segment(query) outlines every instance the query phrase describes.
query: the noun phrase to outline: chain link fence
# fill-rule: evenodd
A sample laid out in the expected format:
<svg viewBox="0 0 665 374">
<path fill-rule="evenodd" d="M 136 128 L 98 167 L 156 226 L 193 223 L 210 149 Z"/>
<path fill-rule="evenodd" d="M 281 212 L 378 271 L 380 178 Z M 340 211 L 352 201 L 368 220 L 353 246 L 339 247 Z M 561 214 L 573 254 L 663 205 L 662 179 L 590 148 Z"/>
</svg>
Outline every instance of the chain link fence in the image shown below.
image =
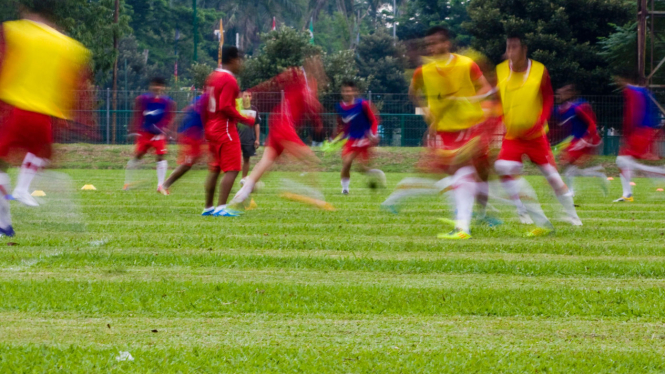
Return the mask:
<svg viewBox="0 0 665 374">
<path fill-rule="evenodd" d="M 131 144 L 134 140 L 131 127 L 135 98 L 144 92 L 138 91 L 105 91 L 85 92 L 81 94 L 75 120 L 67 122 L 61 121 L 54 128 L 54 138 L 56 142 L 63 143 Z M 389 94 L 368 92 L 365 96 L 376 108 L 380 117 L 379 133 L 381 137 L 381 146 L 409 147 L 421 146 L 424 142 L 427 126 L 421 115 L 416 114 L 416 109 L 407 94 Z M 605 155 L 614 155 L 618 154 L 623 116 L 623 97 L 619 95 L 586 96 L 597 116 L 599 130 L 604 141 L 598 152 Z M 252 105 L 256 106 L 261 116 L 261 141 L 264 141 L 270 126 L 268 114 L 281 100 L 281 92 L 262 92 L 253 94 Z M 319 96 L 323 107 L 322 117 L 327 137 L 334 136 L 337 126 L 337 118 L 334 107 L 341 99 L 340 94 L 327 94 Z M 172 91 L 167 93 L 177 104 L 176 122 L 173 127 L 175 129 L 183 113 L 184 108 L 192 101 L 197 92 L 189 91 Z M 549 138 L 553 145 L 561 141 L 571 132 L 568 124 L 560 125 L 553 120 L 550 124 Z M 300 128 L 300 135 L 306 143 L 312 140 L 311 125 L 305 122 Z M 663 154 L 665 143 L 662 139 L 658 143 L 658 154 Z M 502 134 L 495 134 L 499 140 Z"/>
</svg>

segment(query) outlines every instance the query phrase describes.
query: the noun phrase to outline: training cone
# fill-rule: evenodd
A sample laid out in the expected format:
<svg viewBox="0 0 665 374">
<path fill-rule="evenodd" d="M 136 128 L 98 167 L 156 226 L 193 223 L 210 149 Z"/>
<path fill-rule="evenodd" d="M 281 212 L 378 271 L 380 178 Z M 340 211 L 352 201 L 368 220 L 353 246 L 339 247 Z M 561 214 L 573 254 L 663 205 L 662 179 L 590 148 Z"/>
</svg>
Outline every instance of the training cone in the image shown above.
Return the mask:
<svg viewBox="0 0 665 374">
<path fill-rule="evenodd" d="M 91 184 L 87 184 L 85 185 L 80 189 L 83 190 L 98 190 L 94 187 L 95 186 Z"/>
<path fill-rule="evenodd" d="M 665 190 L 662 188 L 657 188 L 656 191 L 659 192 L 664 192 Z"/>
<path fill-rule="evenodd" d="M 630 182 L 631 187 L 632 186 L 636 186 L 636 183 L 632 182 Z"/>
<path fill-rule="evenodd" d="M 42 197 L 46 196 L 45 192 L 41 190 L 36 190 L 32 192 L 31 196 L 36 197 Z"/>
<path fill-rule="evenodd" d="M 612 181 L 615 179 L 612 177 L 608 177 L 607 179 L 608 181 Z"/>
</svg>

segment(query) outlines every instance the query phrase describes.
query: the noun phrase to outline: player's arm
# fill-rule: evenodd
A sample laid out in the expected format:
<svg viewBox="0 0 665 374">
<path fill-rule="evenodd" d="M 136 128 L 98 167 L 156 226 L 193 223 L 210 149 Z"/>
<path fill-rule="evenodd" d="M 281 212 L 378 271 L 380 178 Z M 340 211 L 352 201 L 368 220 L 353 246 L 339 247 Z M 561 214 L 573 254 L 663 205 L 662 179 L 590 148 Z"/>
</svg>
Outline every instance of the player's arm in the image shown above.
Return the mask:
<svg viewBox="0 0 665 374">
<path fill-rule="evenodd" d="M 575 108 L 575 113 L 587 126 L 587 132 L 585 137 L 593 137 L 597 135 L 597 122 L 596 117 L 591 107 L 587 102 Z"/>
<path fill-rule="evenodd" d="M 362 101 L 362 107 L 363 111 L 370 123 L 370 130 L 368 135 L 372 143 L 379 143 L 378 133 L 378 129 L 379 121 L 377 117 L 374 112 L 374 109 L 371 104 L 367 101 Z"/>
<path fill-rule="evenodd" d="M 143 113 L 145 109 L 143 97 L 139 96 L 135 100 L 134 110 L 132 124 L 132 132 L 140 132 L 143 121 Z"/>
<path fill-rule="evenodd" d="M 254 127 L 255 133 L 255 146 L 257 149 L 260 145 L 260 126 L 261 118 L 259 113 L 258 108 L 254 107 L 255 108 L 251 108 L 256 112 L 256 118 Z"/>
<path fill-rule="evenodd" d="M 476 95 L 481 96 L 485 95 L 492 91 L 492 87 L 484 76 L 481 70 L 478 65 L 474 62 L 471 66 L 471 78 L 473 83 L 476 90 Z"/>
<path fill-rule="evenodd" d="M 541 114 L 536 125 L 544 125 L 550 117 L 552 110 L 554 106 L 554 95 L 550 77 L 547 69 L 545 69 L 543 75 L 541 82 L 540 90 L 543 101 L 543 106 Z"/>
<path fill-rule="evenodd" d="M 415 71 L 409 87 L 409 96 L 412 101 L 417 107 L 426 108 L 428 103 L 422 98 L 425 94 L 424 89 L 424 82 L 423 78 L 422 67 L 418 67 Z"/>
<path fill-rule="evenodd" d="M 230 83 L 222 87 L 218 102 L 220 106 L 218 110 L 224 114 L 228 118 L 250 126 L 255 124 L 255 119 L 252 117 L 247 117 L 238 112 L 236 106 L 236 101 L 239 91 L 237 84 Z"/>
</svg>

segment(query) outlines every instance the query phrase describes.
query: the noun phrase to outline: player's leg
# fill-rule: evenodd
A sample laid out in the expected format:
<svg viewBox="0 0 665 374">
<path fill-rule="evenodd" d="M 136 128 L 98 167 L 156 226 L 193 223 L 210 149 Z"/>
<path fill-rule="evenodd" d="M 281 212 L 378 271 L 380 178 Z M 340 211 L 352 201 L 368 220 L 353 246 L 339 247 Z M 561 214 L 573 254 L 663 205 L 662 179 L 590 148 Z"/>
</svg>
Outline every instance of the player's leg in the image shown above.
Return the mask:
<svg viewBox="0 0 665 374">
<path fill-rule="evenodd" d="M 29 191 L 30 184 L 34 178 L 47 164 L 47 160 L 38 157 L 31 153 L 27 153 L 20 169 L 15 188 L 12 194 L 13 198 L 22 203 L 28 206 L 38 206 L 37 202 L 31 195 Z"/>
<path fill-rule="evenodd" d="M 125 182 L 122 190 L 128 190 L 136 181 L 136 173 L 139 167 L 140 167 L 141 161 L 147 152 L 148 148 L 145 143 L 142 142 L 141 137 L 143 136 L 139 136 L 134 157 L 128 161 L 125 171 Z"/>
<path fill-rule="evenodd" d="M 528 213 L 526 207 L 520 197 L 521 184 L 520 177 L 522 172 L 523 164 L 518 161 L 502 159 L 501 158 L 495 162 L 495 169 L 500 178 L 501 184 L 517 211 L 521 223 L 526 224 L 532 224 L 533 220 Z"/>
<path fill-rule="evenodd" d="M 267 172 L 274 163 L 277 158 L 281 154 L 280 150 L 270 145 L 266 145 L 262 158 L 254 167 L 248 177 L 247 177 L 243 186 L 236 194 L 229 205 L 238 205 L 243 203 L 251 194 L 256 183 L 258 182 L 265 172 Z"/>
<path fill-rule="evenodd" d="M 30 185 L 35 176 L 47 165 L 52 153 L 52 130 L 51 125 L 52 119 L 48 116 L 42 114 L 26 111 L 16 111 L 15 124 L 22 126 L 18 131 L 22 134 L 20 142 L 22 148 L 28 151 L 25 157 L 18 176 L 16 187 L 13 193 L 15 199 L 28 206 L 38 206 L 37 201 L 30 195 L 29 191 Z"/>
<path fill-rule="evenodd" d="M 167 193 L 169 192 L 163 189 L 163 185 L 168 169 L 168 161 L 164 158 L 167 153 L 167 144 L 165 136 L 160 136 L 152 139 L 152 146 L 155 150 L 157 165 L 156 169 L 158 179 L 157 192 L 169 194 Z"/>
<path fill-rule="evenodd" d="M 489 182 L 490 166 L 487 151 L 486 151 L 474 160 L 474 164 L 478 178 L 478 181 L 476 185 L 476 203 L 478 206 L 478 219 L 483 220 L 486 218 L 486 213 L 489 196 Z"/>
<path fill-rule="evenodd" d="M 539 165 L 537 166 L 554 191 L 558 200 L 563 207 L 567 215 L 568 221 L 573 225 L 581 227 L 582 223 L 578 216 L 574 205 L 573 196 L 564 182 L 554 165 L 548 163 Z"/>
<path fill-rule="evenodd" d="M 456 213 L 455 229 L 451 233 L 447 234 L 439 235 L 440 238 L 451 239 L 465 239 L 470 238 L 470 226 L 475 198 L 476 192 L 476 172 L 474 166 L 465 166 L 458 169 L 452 177 L 452 184 L 455 203 Z"/>
<path fill-rule="evenodd" d="M 204 185 L 205 191 L 205 207 L 202 215 L 212 215 L 215 208 L 213 205 L 214 197 L 218 179 L 219 179 L 220 171 L 218 167 L 211 166 L 207 177 Z"/>
<path fill-rule="evenodd" d="M 248 176 L 251 164 L 251 160 L 250 156 L 247 156 L 243 155 L 242 173 L 242 177 L 241 184 L 244 184 L 243 180 Z"/>
<path fill-rule="evenodd" d="M 239 215 L 234 210 L 230 209 L 227 210 L 227 201 L 236 179 L 242 168 L 242 154 L 240 142 L 236 141 L 237 142 L 227 142 L 222 145 L 220 156 L 220 169 L 224 174 L 220 183 L 220 191 L 218 199 L 218 204 L 213 215 L 227 217 Z"/>
<path fill-rule="evenodd" d="M 349 194 L 350 178 L 350 173 L 353 162 L 356 156 L 356 152 L 352 151 L 343 152 L 342 159 L 342 167 L 340 175 L 341 178 L 342 194 L 347 195 Z"/>
<path fill-rule="evenodd" d="M 11 185 L 9 176 L 6 172 L 8 165 L 4 161 L 0 161 L 0 232 L 0 237 L 6 236 L 10 237 L 14 236 L 10 211 L 10 205 L 8 200 L 10 197 L 9 192 Z"/>
<path fill-rule="evenodd" d="M 172 185 L 174 183 L 179 179 L 191 169 L 192 165 L 188 164 L 182 164 L 177 167 L 171 174 L 163 184 L 163 189 L 168 192 L 168 190 Z"/>
</svg>

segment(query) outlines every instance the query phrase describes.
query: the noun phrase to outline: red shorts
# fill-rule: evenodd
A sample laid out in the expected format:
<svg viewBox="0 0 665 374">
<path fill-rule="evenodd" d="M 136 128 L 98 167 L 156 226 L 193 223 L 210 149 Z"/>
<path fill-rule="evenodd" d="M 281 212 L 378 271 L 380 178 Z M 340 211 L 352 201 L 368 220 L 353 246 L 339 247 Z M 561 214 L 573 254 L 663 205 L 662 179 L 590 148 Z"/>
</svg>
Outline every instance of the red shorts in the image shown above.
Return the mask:
<svg viewBox="0 0 665 374">
<path fill-rule="evenodd" d="M 271 128 L 270 128 L 266 142 L 265 147 L 272 147 L 276 152 L 278 156 L 282 154 L 287 147 L 291 146 L 300 146 L 307 147 L 300 138 L 293 127 L 289 126 L 283 126 L 278 127 L 276 126 Z"/>
<path fill-rule="evenodd" d="M 552 151 L 546 136 L 542 136 L 530 140 L 518 139 L 504 139 L 502 145 L 498 158 L 500 160 L 522 162 L 522 156 L 526 155 L 531 161 L 537 165 L 542 165 L 547 164 L 556 165 Z"/>
<path fill-rule="evenodd" d="M 140 132 L 136 142 L 136 154 L 144 154 L 148 152 L 153 147 L 156 155 L 163 155 L 167 154 L 167 145 L 166 136 L 162 134 L 153 134 L 145 132 Z"/>
<path fill-rule="evenodd" d="M 8 107 L 0 118 L 0 158 L 5 159 L 14 155 L 14 152 L 29 152 L 40 158 L 50 159 L 52 154 L 52 117 L 39 113 L 24 110 L 14 107 Z"/>
<path fill-rule="evenodd" d="M 368 139 L 364 138 L 358 139 L 348 140 L 344 145 L 342 149 L 342 158 L 350 154 L 354 154 L 358 157 L 365 161 L 369 160 L 371 155 L 370 148 L 372 147 L 370 144 Z"/>
<path fill-rule="evenodd" d="M 579 146 L 580 139 L 575 139 L 562 151 L 561 159 L 567 163 L 571 164 L 585 161 L 589 158 L 595 153 L 596 147 L 588 146 Z"/>
<path fill-rule="evenodd" d="M 179 165 L 185 165 L 192 166 L 200 159 L 203 154 L 203 148 L 205 141 L 202 139 L 197 139 L 184 135 L 180 135 L 178 139 L 179 148 L 179 152 L 177 161 Z"/>
<path fill-rule="evenodd" d="M 487 156 L 487 139 L 482 132 L 483 126 L 475 126 L 465 130 L 450 132 L 437 132 L 438 138 L 435 147 L 435 164 L 433 165 L 435 169 L 451 174 L 460 167 L 476 163 L 480 159 Z"/>
<path fill-rule="evenodd" d="M 656 138 L 658 130 L 656 129 L 640 127 L 635 129 L 625 140 L 619 152 L 619 155 L 625 155 L 634 157 L 634 158 L 651 160 L 658 159 L 658 157 L 652 153 L 652 146 Z"/>
<path fill-rule="evenodd" d="M 239 139 L 235 141 L 226 141 L 222 142 L 209 140 L 208 144 L 211 157 L 209 164 L 209 169 L 212 171 L 220 171 L 224 172 L 233 171 L 240 171 L 242 167 L 241 145 Z"/>
</svg>

